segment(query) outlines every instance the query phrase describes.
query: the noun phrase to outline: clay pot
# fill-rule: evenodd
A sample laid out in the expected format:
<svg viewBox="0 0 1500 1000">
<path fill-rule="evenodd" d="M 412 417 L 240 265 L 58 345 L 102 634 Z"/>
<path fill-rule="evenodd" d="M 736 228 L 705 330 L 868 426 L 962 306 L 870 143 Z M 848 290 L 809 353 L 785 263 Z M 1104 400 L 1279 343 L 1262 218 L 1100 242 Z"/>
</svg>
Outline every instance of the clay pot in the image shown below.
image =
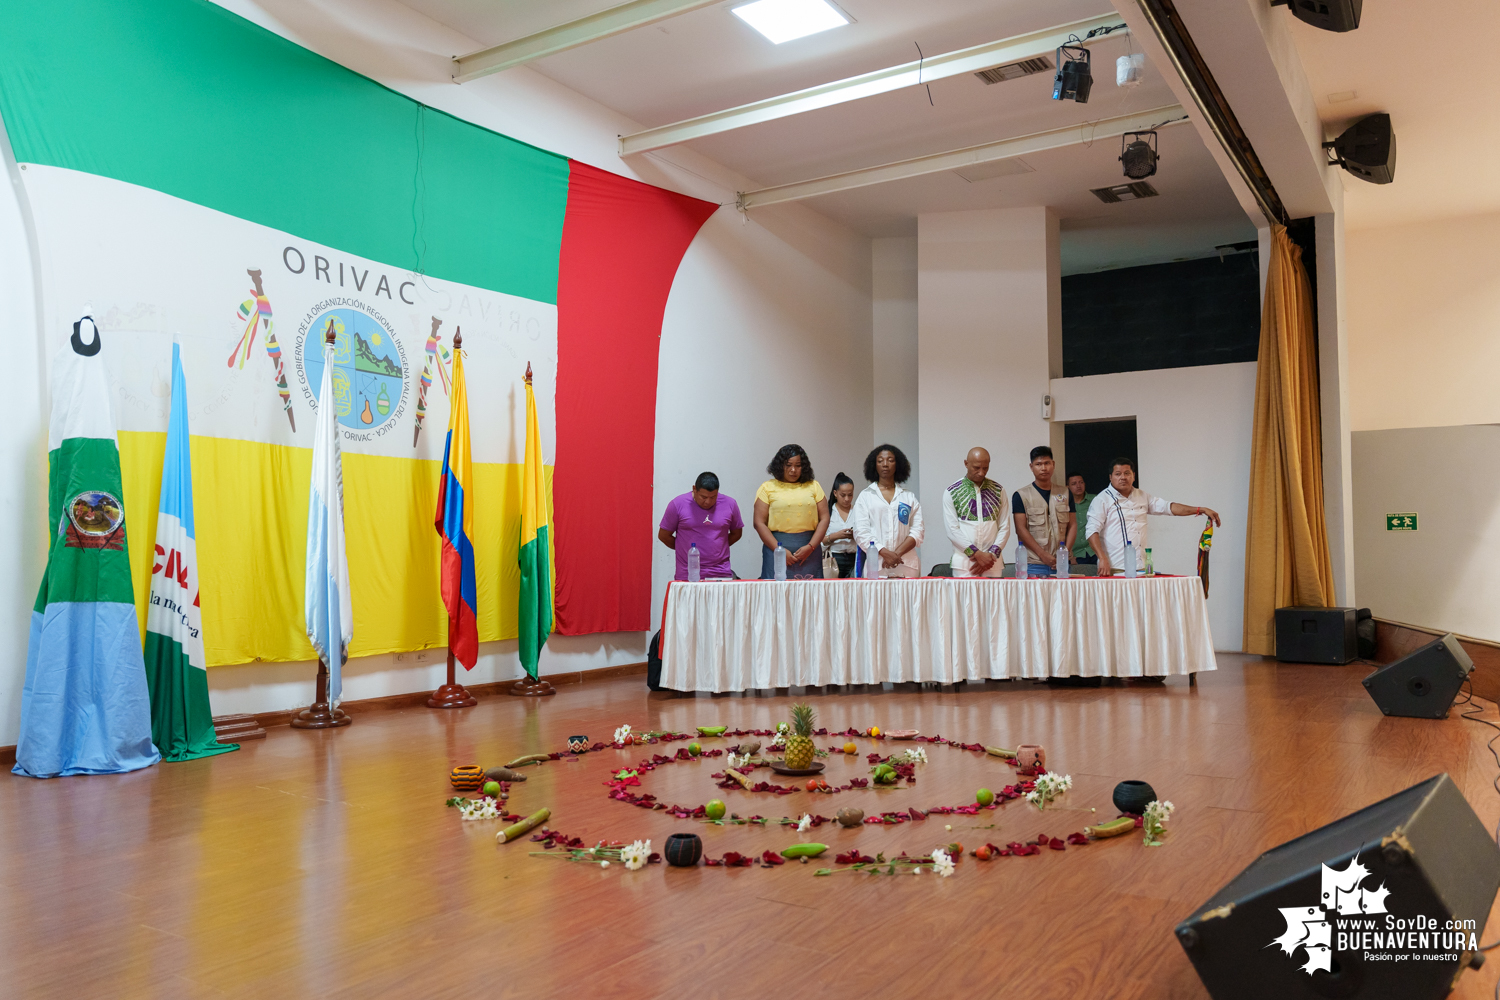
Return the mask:
<svg viewBox="0 0 1500 1000">
<path fill-rule="evenodd" d="M 669 865 L 679 867 L 692 867 L 697 865 L 702 855 L 702 842 L 698 835 L 690 833 L 672 833 L 666 840 L 663 851 L 663 857 Z"/>
<path fill-rule="evenodd" d="M 1034 773 L 1039 769 L 1045 769 L 1046 760 L 1045 749 L 1042 745 L 1024 744 L 1017 747 L 1016 752 L 1016 762 L 1022 773 Z"/>
<path fill-rule="evenodd" d="M 1119 812 L 1142 816 L 1149 803 L 1157 799 L 1156 793 L 1147 782 L 1136 780 L 1121 781 L 1115 788 L 1112 797 L 1113 804 Z"/>
<path fill-rule="evenodd" d="M 851 807 L 847 807 L 837 810 L 835 818 L 840 825 L 846 828 L 854 828 L 862 825 L 864 817 L 863 810 Z"/>
<path fill-rule="evenodd" d="M 590 745 L 587 735 L 575 735 L 568 738 L 568 749 L 575 754 L 587 752 Z"/>
<path fill-rule="evenodd" d="M 462 792 L 470 792 L 478 790 L 486 779 L 485 770 L 477 764 L 455 766 L 450 773 L 450 783 L 455 790 Z"/>
</svg>

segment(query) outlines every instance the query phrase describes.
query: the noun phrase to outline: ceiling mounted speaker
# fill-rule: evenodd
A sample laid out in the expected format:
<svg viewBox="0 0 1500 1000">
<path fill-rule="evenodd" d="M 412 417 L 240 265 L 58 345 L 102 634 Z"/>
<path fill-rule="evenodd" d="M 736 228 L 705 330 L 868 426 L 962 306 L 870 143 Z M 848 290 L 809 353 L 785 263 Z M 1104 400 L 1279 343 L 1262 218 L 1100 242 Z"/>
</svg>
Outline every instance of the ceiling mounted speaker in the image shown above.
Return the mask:
<svg viewBox="0 0 1500 1000">
<path fill-rule="evenodd" d="M 1376 113 L 1358 120 L 1334 140 L 1323 143 L 1323 148 L 1333 150 L 1334 162 L 1347 171 L 1372 183 L 1385 184 L 1393 182 L 1396 162 L 1396 141 L 1389 113 Z"/>
<path fill-rule="evenodd" d="M 1350 31 L 1358 28 L 1362 11 L 1362 0 L 1271 0 L 1271 6 L 1287 6 L 1298 19 L 1320 29 L 1338 32 Z"/>
</svg>

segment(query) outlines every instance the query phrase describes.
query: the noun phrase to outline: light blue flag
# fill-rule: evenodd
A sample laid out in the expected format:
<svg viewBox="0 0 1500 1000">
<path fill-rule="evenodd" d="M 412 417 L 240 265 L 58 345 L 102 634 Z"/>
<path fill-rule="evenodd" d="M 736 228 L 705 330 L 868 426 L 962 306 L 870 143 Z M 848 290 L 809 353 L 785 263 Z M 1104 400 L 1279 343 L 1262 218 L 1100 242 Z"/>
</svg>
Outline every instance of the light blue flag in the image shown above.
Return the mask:
<svg viewBox="0 0 1500 1000">
<path fill-rule="evenodd" d="M 306 552 L 305 613 L 307 636 L 329 670 L 329 706 L 335 707 L 341 699 L 341 670 L 352 635 L 352 612 L 344 535 L 340 439 L 333 385 L 334 344 L 326 344 L 322 382 L 317 405 L 310 490 Z"/>
</svg>

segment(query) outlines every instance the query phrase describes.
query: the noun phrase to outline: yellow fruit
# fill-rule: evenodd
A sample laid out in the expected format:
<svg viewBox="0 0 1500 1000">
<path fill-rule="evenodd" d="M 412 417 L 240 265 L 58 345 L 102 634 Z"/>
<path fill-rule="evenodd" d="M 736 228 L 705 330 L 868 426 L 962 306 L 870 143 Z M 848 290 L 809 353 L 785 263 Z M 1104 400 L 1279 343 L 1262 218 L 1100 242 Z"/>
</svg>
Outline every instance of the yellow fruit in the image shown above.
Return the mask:
<svg viewBox="0 0 1500 1000">
<path fill-rule="evenodd" d="M 881 731 L 878 726 L 872 726 L 868 731 L 868 735 L 872 737 L 878 737 L 881 735 Z"/>
<path fill-rule="evenodd" d="M 844 744 L 843 751 L 846 754 L 856 754 L 858 750 L 857 746 L 854 742 L 850 741 Z"/>
<path fill-rule="evenodd" d="M 792 733 L 787 736 L 785 748 L 785 761 L 788 768 L 803 770 L 809 768 L 815 755 L 815 748 L 811 737 L 814 725 L 814 711 L 810 705 L 798 704 L 792 707 Z"/>
</svg>

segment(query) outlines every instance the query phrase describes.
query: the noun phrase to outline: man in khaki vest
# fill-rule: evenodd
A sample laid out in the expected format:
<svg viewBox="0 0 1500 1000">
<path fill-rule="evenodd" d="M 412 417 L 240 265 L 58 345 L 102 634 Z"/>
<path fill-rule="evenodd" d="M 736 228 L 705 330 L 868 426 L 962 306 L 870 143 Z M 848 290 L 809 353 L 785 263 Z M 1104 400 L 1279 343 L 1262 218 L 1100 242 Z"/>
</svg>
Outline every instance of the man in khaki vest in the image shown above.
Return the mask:
<svg viewBox="0 0 1500 1000">
<path fill-rule="evenodd" d="M 1072 549 L 1077 530 L 1074 499 L 1065 486 L 1052 484 L 1055 466 L 1051 448 L 1039 445 L 1030 451 L 1030 466 L 1034 476 L 1034 483 L 1023 487 L 1014 494 L 1012 504 L 1013 519 L 1017 538 L 1026 548 L 1026 567 L 1017 566 L 1017 576 L 1055 576 L 1059 546 Z"/>
</svg>

